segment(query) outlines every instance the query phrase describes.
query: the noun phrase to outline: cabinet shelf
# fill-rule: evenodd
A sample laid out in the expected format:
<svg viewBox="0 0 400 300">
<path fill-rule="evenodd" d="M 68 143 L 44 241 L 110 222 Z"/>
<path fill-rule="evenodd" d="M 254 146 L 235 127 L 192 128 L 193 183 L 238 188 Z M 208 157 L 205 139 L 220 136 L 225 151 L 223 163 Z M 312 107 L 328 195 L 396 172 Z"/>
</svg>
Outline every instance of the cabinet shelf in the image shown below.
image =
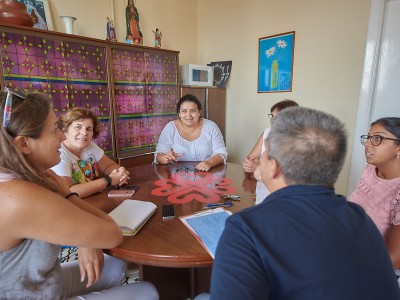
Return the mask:
<svg viewBox="0 0 400 300">
<path fill-rule="evenodd" d="M 108 155 L 117 160 L 122 157 L 139 155 L 154 150 L 157 141 L 162 128 L 175 117 L 175 106 L 179 96 L 178 85 L 179 52 L 170 50 L 131 45 L 31 28 L 0 24 L 0 56 L 1 60 L 0 81 L 1 86 L 24 92 L 43 92 L 51 98 L 54 109 L 57 115 L 64 113 L 70 108 L 77 106 L 90 108 L 99 119 L 101 133 L 95 141 Z"/>
</svg>

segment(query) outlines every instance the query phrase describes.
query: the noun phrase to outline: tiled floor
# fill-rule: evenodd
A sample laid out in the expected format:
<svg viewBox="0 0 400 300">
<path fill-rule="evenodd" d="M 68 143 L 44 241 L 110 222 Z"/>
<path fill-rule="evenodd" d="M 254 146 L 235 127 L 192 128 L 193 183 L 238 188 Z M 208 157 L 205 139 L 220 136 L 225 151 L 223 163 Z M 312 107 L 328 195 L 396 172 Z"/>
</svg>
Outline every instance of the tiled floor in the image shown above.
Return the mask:
<svg viewBox="0 0 400 300">
<path fill-rule="evenodd" d="M 73 247 L 62 247 L 62 249 L 60 253 L 60 257 L 61 263 L 71 261 L 77 260 L 78 258 L 77 249 L 79 248 Z M 132 263 L 128 263 L 128 267 L 127 269 L 126 276 L 127 278 L 125 283 L 129 283 L 138 282 L 140 281 L 139 270 L 137 265 Z"/>
<path fill-rule="evenodd" d="M 73 261 L 77 259 L 77 248 L 75 247 L 67 247 L 63 246 L 60 253 L 60 259 L 61 263 L 71 261 Z"/>
</svg>

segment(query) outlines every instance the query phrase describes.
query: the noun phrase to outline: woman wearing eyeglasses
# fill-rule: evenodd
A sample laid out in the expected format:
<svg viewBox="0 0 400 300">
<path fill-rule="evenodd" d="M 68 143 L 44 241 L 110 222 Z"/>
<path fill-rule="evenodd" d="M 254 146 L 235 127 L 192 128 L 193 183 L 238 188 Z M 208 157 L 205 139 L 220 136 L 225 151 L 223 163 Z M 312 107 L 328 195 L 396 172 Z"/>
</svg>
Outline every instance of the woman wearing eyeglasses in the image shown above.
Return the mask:
<svg viewBox="0 0 400 300">
<path fill-rule="evenodd" d="M 270 194 L 267 188 L 263 182 L 261 182 L 261 176 L 259 172 L 259 160 L 262 154 L 265 150 L 265 141 L 270 131 L 270 128 L 266 128 L 263 134 L 262 133 L 252 150 L 243 161 L 243 169 L 246 173 L 245 178 L 242 184 L 245 188 L 246 183 L 251 181 L 252 177 L 255 177 L 257 180 L 254 191 L 252 192 L 256 194 L 255 204 L 259 204 Z M 295 101 L 286 99 L 277 103 L 272 106 L 268 115 L 272 127 L 272 120 L 278 113 L 284 109 L 291 107 L 295 107 L 299 106 Z"/>
<path fill-rule="evenodd" d="M 379 119 L 372 123 L 368 135 L 361 135 L 361 142 L 365 148 L 365 155 L 367 163 L 361 178 L 355 190 L 351 195 L 349 199 L 363 207 L 367 213 L 372 219 L 380 231 L 386 243 L 395 270 L 400 267 L 400 118 L 393 117 Z"/>
<path fill-rule="evenodd" d="M 105 273 L 110 271 L 108 261 L 104 261 L 103 271 L 92 264 L 70 262 L 60 264 L 58 257 L 61 245 L 75 245 L 81 248 L 92 249 L 107 249 L 115 247 L 122 242 L 123 237 L 119 226 L 106 214 L 80 199 L 76 193 L 71 192 L 65 181 L 49 169 L 60 161 L 60 146 L 65 137 L 59 128 L 56 116 L 47 97 L 43 94 L 16 95 L 12 92 L 0 91 L 0 235 L 0 299 L 64 299 L 81 295 L 86 296 L 72 299 L 158 299 L 157 291 L 151 284 L 143 282 L 125 285 L 106 284 L 103 279 Z M 125 274 L 114 274 L 114 281 L 123 281 Z"/>
<path fill-rule="evenodd" d="M 243 168 L 245 172 L 250 173 L 254 173 L 255 169 L 259 166 L 259 160 L 262 154 L 265 150 L 264 142 L 268 135 L 270 128 L 266 128 L 257 141 L 250 153 L 246 157 L 243 162 Z M 270 110 L 268 117 L 270 120 L 275 116 L 282 110 L 289 107 L 294 107 L 299 106 L 295 101 L 287 99 L 279 102 L 273 105 Z"/>
<path fill-rule="evenodd" d="M 72 192 L 77 192 L 81 198 L 87 197 L 112 185 L 123 185 L 128 183 L 129 179 L 129 172 L 108 157 L 100 147 L 93 142 L 93 138 L 96 138 L 100 132 L 97 125 L 98 121 L 96 117 L 91 110 L 81 107 L 74 107 L 65 114 L 59 117 L 59 125 L 66 137 L 61 146 L 61 162 L 51 169 L 58 175 L 63 177 L 66 181 Z"/>
</svg>

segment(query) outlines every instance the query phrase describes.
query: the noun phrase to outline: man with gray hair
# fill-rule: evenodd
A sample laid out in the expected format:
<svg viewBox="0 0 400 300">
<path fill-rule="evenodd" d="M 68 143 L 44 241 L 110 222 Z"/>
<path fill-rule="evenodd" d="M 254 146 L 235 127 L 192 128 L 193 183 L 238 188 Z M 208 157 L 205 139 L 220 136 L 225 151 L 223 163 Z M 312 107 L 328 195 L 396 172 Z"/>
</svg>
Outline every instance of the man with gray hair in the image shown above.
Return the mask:
<svg viewBox="0 0 400 300">
<path fill-rule="evenodd" d="M 211 281 L 211 300 L 258 299 L 322 299 L 326 300 L 349 299 L 400 299 L 400 292 L 385 245 L 375 225 L 360 206 L 347 201 L 344 196 L 336 195 L 333 187 L 342 167 L 346 153 L 346 135 L 343 124 L 336 118 L 323 112 L 302 107 L 287 108 L 276 116 L 266 143 L 266 152 L 261 156 L 260 171 L 262 180 L 271 193 L 261 204 L 241 211 L 228 218 L 216 252 Z"/>
</svg>

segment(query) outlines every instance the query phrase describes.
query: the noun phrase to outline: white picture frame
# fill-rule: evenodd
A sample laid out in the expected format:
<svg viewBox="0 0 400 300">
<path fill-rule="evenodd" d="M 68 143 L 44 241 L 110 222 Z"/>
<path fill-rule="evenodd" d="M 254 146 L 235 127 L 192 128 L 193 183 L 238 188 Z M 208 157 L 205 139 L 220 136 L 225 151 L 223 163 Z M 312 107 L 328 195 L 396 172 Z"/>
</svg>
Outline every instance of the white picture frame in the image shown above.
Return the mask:
<svg viewBox="0 0 400 300">
<path fill-rule="evenodd" d="M 28 13 L 32 15 L 32 10 L 35 10 L 35 15 L 37 16 L 38 22 L 34 24 L 34 28 L 36 28 L 48 30 L 54 30 L 53 22 L 50 7 L 49 0 L 17 0 L 17 1 L 25 4 L 27 8 Z"/>
</svg>

